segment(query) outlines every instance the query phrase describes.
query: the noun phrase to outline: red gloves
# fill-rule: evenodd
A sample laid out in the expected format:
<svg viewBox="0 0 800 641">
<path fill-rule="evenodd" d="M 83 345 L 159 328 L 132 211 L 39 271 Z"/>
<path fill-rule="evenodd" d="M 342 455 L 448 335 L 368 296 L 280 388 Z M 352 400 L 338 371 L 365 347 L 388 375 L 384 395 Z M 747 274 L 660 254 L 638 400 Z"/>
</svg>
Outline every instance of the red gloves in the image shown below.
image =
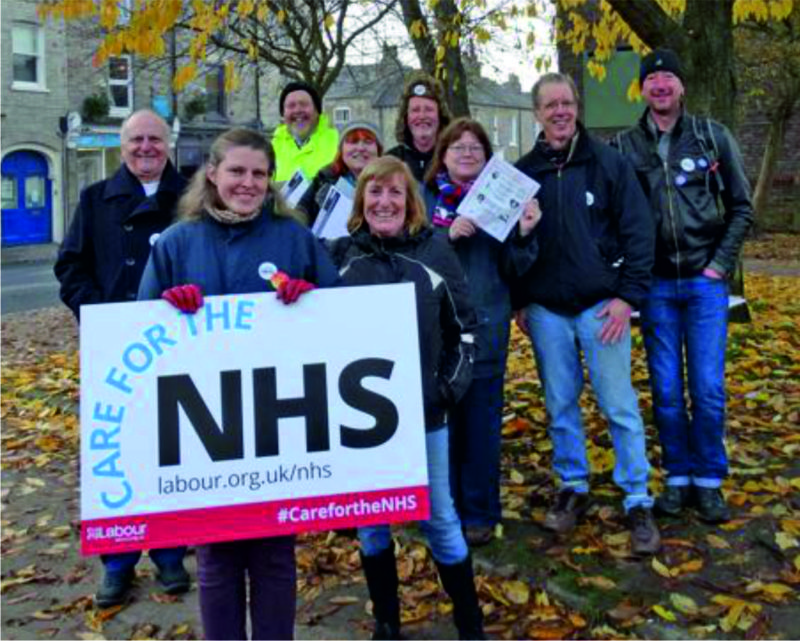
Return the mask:
<svg viewBox="0 0 800 641">
<path fill-rule="evenodd" d="M 162 298 L 179 310 L 185 313 L 195 314 L 204 303 L 202 291 L 197 285 L 189 284 L 172 287 L 162 292 Z M 288 304 L 296 302 L 302 294 L 315 289 L 315 285 L 302 279 L 285 278 L 280 284 L 276 292 L 277 296 L 283 303 Z"/>
<path fill-rule="evenodd" d="M 295 279 L 289 278 L 279 286 L 276 293 L 278 299 L 282 300 L 285 304 L 290 304 L 296 302 L 302 294 L 315 289 L 315 285 L 302 279 Z"/>
<path fill-rule="evenodd" d="M 192 314 L 196 313 L 203 304 L 203 295 L 199 286 L 192 284 L 186 284 L 173 287 L 164 291 L 161 297 L 182 312 Z"/>
</svg>

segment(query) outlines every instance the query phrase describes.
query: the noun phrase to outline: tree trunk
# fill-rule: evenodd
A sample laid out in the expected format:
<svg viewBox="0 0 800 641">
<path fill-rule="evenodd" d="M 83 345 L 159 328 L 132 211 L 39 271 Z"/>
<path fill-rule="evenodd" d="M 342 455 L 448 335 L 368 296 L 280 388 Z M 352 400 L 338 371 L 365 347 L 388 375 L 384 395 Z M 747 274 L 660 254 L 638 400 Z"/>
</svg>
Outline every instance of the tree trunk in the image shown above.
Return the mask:
<svg viewBox="0 0 800 641">
<path fill-rule="evenodd" d="M 461 49 L 461 27 L 459 22 L 461 14 L 454 0 L 439 0 L 433 8 L 440 46 L 445 46 L 445 56 L 438 75 L 443 82 L 451 112 L 456 117 L 469 117 L 470 113 L 468 93 L 467 76 L 462 60 Z M 459 37 L 456 46 L 451 46 L 448 42 L 448 33 L 457 33 Z"/>
<path fill-rule="evenodd" d="M 736 88 L 734 75 L 733 22 L 733 0 L 686 0 L 686 8 L 681 24 L 669 16 L 658 6 L 656 0 L 607 0 L 613 8 L 639 37 L 651 48 L 665 47 L 673 49 L 681 58 L 685 72 L 686 103 L 689 111 L 711 116 L 735 130 L 735 104 Z"/>
<path fill-rule="evenodd" d="M 687 0 L 684 24 L 689 43 L 685 50 L 679 51 L 686 70 L 686 97 L 687 107 L 690 112 L 707 115 L 721 122 L 734 131 L 736 123 L 736 87 L 734 69 L 735 63 L 733 41 L 733 0 Z"/>
<path fill-rule="evenodd" d="M 458 28 L 453 22 L 461 13 L 453 0 L 439 0 L 434 9 L 434 20 L 436 28 L 436 41 L 432 35 L 420 4 L 419 0 L 401 0 L 404 22 L 415 48 L 422 68 L 425 72 L 442 80 L 448 104 L 454 116 L 470 116 L 467 77 L 461 57 L 460 41 L 458 46 L 452 47 L 445 42 L 446 32 Z M 425 26 L 424 34 L 415 38 L 411 32 L 411 26 L 418 21 Z M 441 65 L 437 65 L 436 57 L 437 41 L 445 46 L 445 55 Z"/>
<path fill-rule="evenodd" d="M 753 203 L 756 222 L 752 233 L 757 234 L 761 232 L 762 220 L 765 215 L 777 163 L 784 143 L 787 125 L 793 114 L 795 105 L 800 96 L 800 82 L 795 82 L 791 92 L 786 95 L 776 110 L 770 123 L 759 173 L 753 196 Z"/>
</svg>

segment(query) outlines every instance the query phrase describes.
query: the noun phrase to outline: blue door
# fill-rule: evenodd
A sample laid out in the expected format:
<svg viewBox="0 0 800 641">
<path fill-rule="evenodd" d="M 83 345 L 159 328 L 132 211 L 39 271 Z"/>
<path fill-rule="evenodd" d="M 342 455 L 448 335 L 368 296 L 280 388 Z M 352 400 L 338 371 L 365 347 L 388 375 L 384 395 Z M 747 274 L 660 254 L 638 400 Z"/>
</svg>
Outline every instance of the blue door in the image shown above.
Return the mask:
<svg viewBox="0 0 800 641">
<path fill-rule="evenodd" d="M 47 159 L 41 154 L 31 151 L 16 151 L 6 156 L 2 162 L 2 246 L 45 243 L 50 242 L 52 237 L 52 182 L 48 177 Z"/>
</svg>

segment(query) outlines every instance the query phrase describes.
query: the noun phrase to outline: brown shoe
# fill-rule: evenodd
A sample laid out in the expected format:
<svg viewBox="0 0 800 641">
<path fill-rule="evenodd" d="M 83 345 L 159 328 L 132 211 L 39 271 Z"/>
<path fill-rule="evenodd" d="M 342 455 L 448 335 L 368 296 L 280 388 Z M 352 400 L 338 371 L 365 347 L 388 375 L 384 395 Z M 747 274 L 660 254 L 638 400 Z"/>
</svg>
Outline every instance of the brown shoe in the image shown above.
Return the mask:
<svg viewBox="0 0 800 641">
<path fill-rule="evenodd" d="M 629 526 L 631 533 L 631 545 L 632 553 L 637 556 L 652 555 L 659 551 L 661 544 L 660 534 L 650 509 L 645 507 L 633 507 L 628 514 Z"/>
<path fill-rule="evenodd" d="M 484 525 L 467 525 L 465 528 L 465 539 L 470 547 L 480 547 L 489 544 L 493 539 L 495 530 L 494 526 Z"/>
<path fill-rule="evenodd" d="M 547 514 L 543 524 L 544 528 L 559 534 L 566 534 L 572 530 L 580 519 L 584 516 L 591 504 L 591 500 L 588 493 L 578 493 L 571 489 L 563 489 L 557 495 L 554 505 Z"/>
</svg>

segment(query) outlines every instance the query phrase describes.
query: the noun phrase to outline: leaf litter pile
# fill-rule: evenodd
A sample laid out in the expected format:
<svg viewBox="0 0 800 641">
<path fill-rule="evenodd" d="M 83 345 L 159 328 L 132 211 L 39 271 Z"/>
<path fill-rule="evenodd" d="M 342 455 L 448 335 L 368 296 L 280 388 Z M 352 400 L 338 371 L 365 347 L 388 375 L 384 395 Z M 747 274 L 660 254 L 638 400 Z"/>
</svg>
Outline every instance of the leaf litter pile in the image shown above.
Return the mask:
<svg viewBox="0 0 800 641">
<path fill-rule="evenodd" d="M 797 635 L 800 612 L 800 339 L 800 278 L 749 274 L 746 285 L 754 323 L 731 326 L 728 353 L 728 450 L 732 473 L 724 488 L 735 515 L 731 522 L 718 527 L 703 525 L 691 512 L 683 519 L 659 521 L 663 540 L 662 552 L 649 559 L 633 559 L 619 492 L 610 479 L 615 459 L 607 429 L 589 387 L 582 398 L 595 502 L 583 524 L 567 537 L 554 536 L 540 527 L 554 489 L 550 468 L 552 448 L 545 429 L 546 415 L 528 341 L 514 329 L 506 385 L 502 494 L 505 518 L 490 545 L 473 551 L 478 589 L 489 635 L 496 638 L 640 638 L 676 634 L 688 638 L 790 638 Z M 61 327 L 68 317 L 55 314 L 44 328 L 13 329 L 4 317 L 2 367 L 2 606 L 31 606 L 24 616 L 3 620 L 4 633 L 17 629 L 19 639 L 35 629 L 39 638 L 63 636 L 65 628 L 83 639 L 101 639 L 110 634 L 132 638 L 192 638 L 201 629 L 196 611 L 182 611 L 169 625 L 129 620 L 133 605 L 98 612 L 90 601 L 97 581 L 86 579 L 95 560 L 78 558 L 77 460 L 79 375 L 74 333 Z M 367 639 L 371 623 L 356 541 L 346 532 L 300 536 L 298 548 L 299 582 L 298 634 L 337 619 L 339 633 Z M 430 626 L 451 635 L 451 606 L 438 581 L 433 561 L 416 527 L 399 528 L 397 540 L 404 628 L 410 637 L 431 638 Z M 652 491 L 660 491 L 659 446 L 652 424 L 651 402 L 641 336 L 634 330 L 633 376 L 648 429 L 648 449 L 653 468 Z M 64 603 L 53 597 L 42 608 L 42 597 L 66 584 L 82 588 Z M 188 609 L 181 599 L 152 592 L 149 605 Z M 62 495 L 57 507 L 44 513 L 35 506 L 42 496 L 53 493 Z M 114 628 L 109 626 L 128 608 L 128 620 Z M 139 575 L 152 571 L 149 564 L 140 564 Z"/>
</svg>

